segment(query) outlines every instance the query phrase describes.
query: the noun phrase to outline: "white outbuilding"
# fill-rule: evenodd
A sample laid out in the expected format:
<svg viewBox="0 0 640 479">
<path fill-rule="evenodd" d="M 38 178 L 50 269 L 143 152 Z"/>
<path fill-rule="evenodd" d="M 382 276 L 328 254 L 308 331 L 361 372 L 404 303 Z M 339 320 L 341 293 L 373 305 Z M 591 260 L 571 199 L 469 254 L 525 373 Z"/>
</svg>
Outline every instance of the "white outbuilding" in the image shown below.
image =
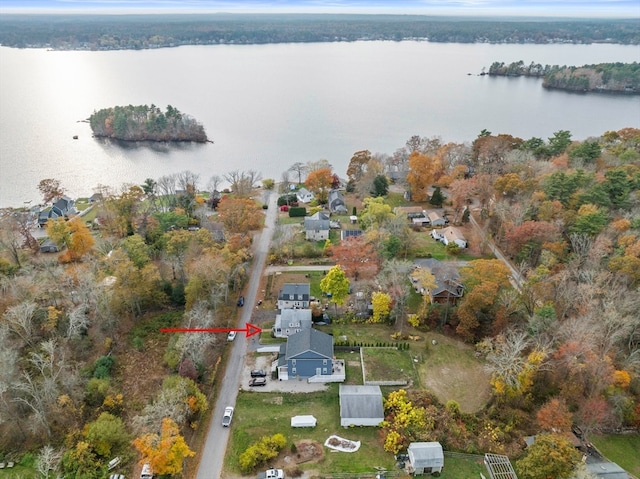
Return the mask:
<svg viewBox="0 0 640 479">
<path fill-rule="evenodd" d="M 444 459 L 443 448 L 439 442 L 413 442 L 408 446 L 409 468 L 414 475 L 419 474 L 432 473 L 436 472 L 441 473 L 444 465 Z"/>
</svg>

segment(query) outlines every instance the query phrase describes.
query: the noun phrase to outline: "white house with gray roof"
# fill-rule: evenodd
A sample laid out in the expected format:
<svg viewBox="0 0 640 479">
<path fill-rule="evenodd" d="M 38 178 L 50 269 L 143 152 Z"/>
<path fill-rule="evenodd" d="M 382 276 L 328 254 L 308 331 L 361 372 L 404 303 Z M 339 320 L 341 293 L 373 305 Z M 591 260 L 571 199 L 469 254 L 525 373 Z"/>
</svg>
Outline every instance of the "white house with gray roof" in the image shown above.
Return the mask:
<svg viewBox="0 0 640 479">
<path fill-rule="evenodd" d="M 311 202 L 314 198 L 314 194 L 305 188 L 303 187 L 296 192 L 297 200 L 302 203 L 307 203 Z"/>
<path fill-rule="evenodd" d="M 341 385 L 339 387 L 340 414 L 341 426 L 345 427 L 352 426 L 379 426 L 384 419 L 383 398 L 380 387 L 376 385 Z"/>
<path fill-rule="evenodd" d="M 304 223 L 305 239 L 313 241 L 324 241 L 329 239 L 330 223 L 329 216 L 321 212 L 318 212 L 311 216 L 304 219 Z"/>
<path fill-rule="evenodd" d="M 312 326 L 312 311 L 309 309 L 284 309 L 276 316 L 275 323 L 272 329 L 273 336 L 279 338 L 286 338 L 305 329 L 310 329 Z"/>
<path fill-rule="evenodd" d="M 279 310 L 302 308 L 309 308 L 310 302 L 310 284 L 306 283 L 285 283 L 279 293 L 277 305 Z"/>
</svg>

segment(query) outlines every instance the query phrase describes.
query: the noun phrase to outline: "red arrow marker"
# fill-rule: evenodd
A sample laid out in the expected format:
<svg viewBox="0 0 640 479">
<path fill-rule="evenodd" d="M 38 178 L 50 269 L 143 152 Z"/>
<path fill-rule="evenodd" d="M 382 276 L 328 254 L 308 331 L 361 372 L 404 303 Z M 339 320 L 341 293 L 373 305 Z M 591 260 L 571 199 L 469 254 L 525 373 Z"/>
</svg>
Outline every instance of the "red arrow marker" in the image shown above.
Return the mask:
<svg viewBox="0 0 640 479">
<path fill-rule="evenodd" d="M 261 328 L 249 323 L 246 323 L 245 328 L 241 329 L 235 328 L 161 328 L 159 332 L 166 333 L 226 333 L 234 331 L 237 332 L 246 332 L 246 338 L 253 336 L 262 332 Z"/>
</svg>

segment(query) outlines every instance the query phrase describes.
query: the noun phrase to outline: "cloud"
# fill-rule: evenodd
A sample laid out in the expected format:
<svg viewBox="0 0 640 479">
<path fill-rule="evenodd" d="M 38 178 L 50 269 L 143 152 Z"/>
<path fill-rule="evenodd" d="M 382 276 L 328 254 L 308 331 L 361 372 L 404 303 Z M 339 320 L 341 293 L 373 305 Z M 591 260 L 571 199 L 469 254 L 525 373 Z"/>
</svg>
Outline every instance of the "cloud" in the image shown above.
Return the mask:
<svg viewBox="0 0 640 479">
<path fill-rule="evenodd" d="M 640 3 L 636 0 L 2 0 L 0 11 L 13 11 L 19 9 L 25 11 L 99 11 L 103 12 L 126 11 L 165 11 L 178 12 L 182 11 L 239 12 L 288 12 L 365 13 L 464 14 L 548 15 L 594 16 L 592 14 L 615 16 L 640 17 Z"/>
</svg>

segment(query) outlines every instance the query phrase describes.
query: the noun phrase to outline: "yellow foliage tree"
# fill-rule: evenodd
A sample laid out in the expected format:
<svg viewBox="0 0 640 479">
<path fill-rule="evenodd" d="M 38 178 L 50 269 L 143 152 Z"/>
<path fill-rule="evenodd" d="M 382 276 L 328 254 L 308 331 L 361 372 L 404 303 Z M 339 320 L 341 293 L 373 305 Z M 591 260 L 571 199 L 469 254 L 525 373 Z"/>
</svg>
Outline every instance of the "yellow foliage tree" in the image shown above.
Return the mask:
<svg viewBox="0 0 640 479">
<path fill-rule="evenodd" d="M 437 285 L 435 277 L 429 268 L 415 268 L 411 274 L 411 279 L 416 286 L 423 297 L 423 307 L 422 316 L 426 318 L 427 312 L 427 302 L 430 298 L 430 294 L 429 292 L 437 287 Z"/>
<path fill-rule="evenodd" d="M 61 248 L 66 246 L 67 250 L 61 257 L 61 261 L 76 261 L 86 254 L 93 248 L 95 241 L 89 229 L 78 216 L 68 221 L 63 218 L 59 218 L 47 222 L 47 233 L 51 240 Z"/>
<path fill-rule="evenodd" d="M 627 371 L 623 370 L 616 370 L 613 375 L 613 382 L 615 386 L 625 390 L 629 387 L 631 380 L 631 376 Z"/>
<path fill-rule="evenodd" d="M 160 436 L 154 433 L 146 434 L 135 439 L 133 444 L 142 456 L 140 463 L 149 463 L 154 473 L 161 475 L 166 474 L 178 474 L 182 472 L 184 458 L 195 456 L 195 454 L 188 446 L 180 433 L 177 424 L 169 418 L 163 418 Z"/>
<path fill-rule="evenodd" d="M 372 297 L 373 315 L 369 322 L 374 323 L 381 323 L 389 316 L 391 308 L 391 304 L 392 298 L 388 293 L 380 292 L 373 292 Z"/>
<path fill-rule="evenodd" d="M 496 191 L 499 195 L 512 196 L 519 192 L 524 186 L 524 182 L 520 178 L 518 174 L 514 173 L 509 173 L 504 175 L 497 178 L 494 183 L 494 187 Z"/>
</svg>

